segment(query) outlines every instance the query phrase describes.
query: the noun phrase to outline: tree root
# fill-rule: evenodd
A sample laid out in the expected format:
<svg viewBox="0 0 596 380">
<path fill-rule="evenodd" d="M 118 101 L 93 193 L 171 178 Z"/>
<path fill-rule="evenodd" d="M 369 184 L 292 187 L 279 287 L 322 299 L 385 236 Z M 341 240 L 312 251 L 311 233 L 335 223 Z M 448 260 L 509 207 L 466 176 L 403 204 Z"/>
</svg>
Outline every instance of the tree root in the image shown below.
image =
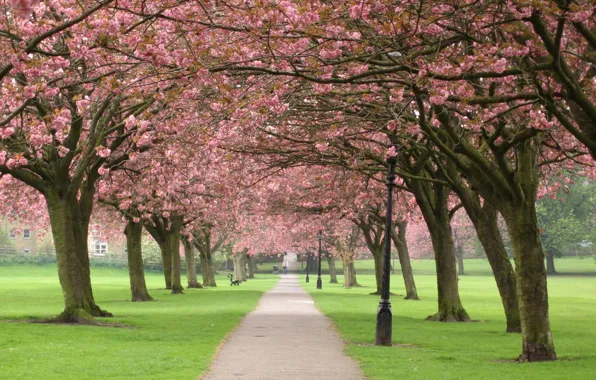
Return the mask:
<svg viewBox="0 0 596 380">
<path fill-rule="evenodd" d="M 458 314 L 448 313 L 437 313 L 428 317 L 424 320 L 430 321 L 443 322 L 470 322 L 472 321 L 465 310 L 461 310 Z"/>
</svg>

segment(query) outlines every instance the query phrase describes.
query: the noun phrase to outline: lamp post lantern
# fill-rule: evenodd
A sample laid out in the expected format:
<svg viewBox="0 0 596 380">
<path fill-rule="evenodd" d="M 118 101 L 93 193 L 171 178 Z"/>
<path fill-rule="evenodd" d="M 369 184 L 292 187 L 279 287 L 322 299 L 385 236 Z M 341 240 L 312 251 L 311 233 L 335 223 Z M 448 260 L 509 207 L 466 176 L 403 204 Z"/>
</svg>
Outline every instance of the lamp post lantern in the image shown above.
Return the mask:
<svg viewBox="0 0 596 380">
<path fill-rule="evenodd" d="M 393 192 L 395 176 L 396 157 L 387 157 L 388 166 L 387 187 L 388 192 L 387 203 L 385 231 L 384 242 L 384 263 L 383 278 L 381 296 L 377 312 L 376 333 L 375 345 L 382 346 L 392 346 L 392 314 L 390 298 L 390 275 L 391 253 L 392 208 L 393 204 Z"/>
<path fill-rule="evenodd" d="M 322 289 L 321 267 L 321 252 L 322 234 L 322 230 L 319 230 L 318 237 L 319 246 L 318 249 L 318 270 L 317 285 L 317 289 Z"/>
</svg>

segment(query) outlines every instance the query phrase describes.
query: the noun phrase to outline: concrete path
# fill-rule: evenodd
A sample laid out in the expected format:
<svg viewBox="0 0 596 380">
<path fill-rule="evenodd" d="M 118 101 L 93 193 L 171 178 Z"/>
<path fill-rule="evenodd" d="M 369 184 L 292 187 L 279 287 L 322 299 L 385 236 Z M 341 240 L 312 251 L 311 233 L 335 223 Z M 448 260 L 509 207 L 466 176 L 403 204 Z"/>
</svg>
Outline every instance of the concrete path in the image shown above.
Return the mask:
<svg viewBox="0 0 596 380">
<path fill-rule="evenodd" d="M 210 370 L 202 379 L 207 380 L 231 380 L 235 379 L 250 380 L 333 380 L 360 380 L 364 377 L 357 363 L 343 353 L 343 343 L 337 334 L 329 319 L 325 317 L 314 307 L 312 299 L 300 286 L 296 274 L 283 275 L 278 285 L 268 292 L 262 297 L 256 310 L 248 314 L 219 350 Z"/>
</svg>

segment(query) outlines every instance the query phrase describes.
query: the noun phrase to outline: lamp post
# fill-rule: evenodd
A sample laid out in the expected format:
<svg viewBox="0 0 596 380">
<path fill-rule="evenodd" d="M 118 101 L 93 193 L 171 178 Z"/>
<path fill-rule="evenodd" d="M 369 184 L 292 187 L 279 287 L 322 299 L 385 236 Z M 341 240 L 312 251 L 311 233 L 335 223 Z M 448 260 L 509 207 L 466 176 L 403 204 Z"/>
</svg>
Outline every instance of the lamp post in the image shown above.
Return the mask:
<svg viewBox="0 0 596 380">
<path fill-rule="evenodd" d="M 310 256 L 307 252 L 306 261 L 306 283 L 309 283 L 309 270 Z"/>
<path fill-rule="evenodd" d="M 385 231 L 384 242 L 384 263 L 383 278 L 381 296 L 377 312 L 376 333 L 375 345 L 380 346 L 392 346 L 392 314 L 390 298 L 390 275 L 391 253 L 391 241 L 392 219 L 393 187 L 394 189 L 396 157 L 387 157 L 388 166 L 387 187 L 388 192 L 387 203 Z"/>
<path fill-rule="evenodd" d="M 318 268 L 317 289 L 322 289 L 321 267 L 321 252 L 322 234 L 322 230 L 319 230 L 318 237 L 319 246 L 318 249 Z"/>
</svg>

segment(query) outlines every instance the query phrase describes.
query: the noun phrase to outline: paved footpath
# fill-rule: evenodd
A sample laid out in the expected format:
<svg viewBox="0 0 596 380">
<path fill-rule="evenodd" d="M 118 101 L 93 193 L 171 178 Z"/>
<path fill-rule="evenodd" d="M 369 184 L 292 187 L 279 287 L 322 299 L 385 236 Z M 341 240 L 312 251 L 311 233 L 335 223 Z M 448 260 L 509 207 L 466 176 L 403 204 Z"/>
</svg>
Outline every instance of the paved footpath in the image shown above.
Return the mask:
<svg viewBox="0 0 596 380">
<path fill-rule="evenodd" d="M 327 380 L 358 380 L 365 379 L 357 363 L 342 352 L 344 345 L 328 318 L 322 315 L 314 306 L 311 296 L 300 287 L 297 274 L 282 275 L 279 283 L 271 290 L 263 295 L 256 310 L 245 316 L 238 327 L 229 337 L 218 352 L 210 370 L 202 379 L 207 380 L 304 380 L 308 379 Z"/>
</svg>

